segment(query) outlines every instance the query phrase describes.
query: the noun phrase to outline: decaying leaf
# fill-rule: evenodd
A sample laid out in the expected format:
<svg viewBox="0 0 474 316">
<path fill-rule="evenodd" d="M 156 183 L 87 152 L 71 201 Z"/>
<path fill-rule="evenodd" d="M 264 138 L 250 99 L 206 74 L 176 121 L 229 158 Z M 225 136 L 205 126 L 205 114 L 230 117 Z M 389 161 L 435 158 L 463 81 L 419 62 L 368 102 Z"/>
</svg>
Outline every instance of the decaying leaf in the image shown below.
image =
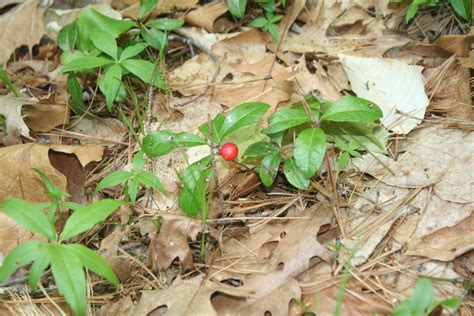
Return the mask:
<svg viewBox="0 0 474 316">
<path fill-rule="evenodd" d="M 213 2 L 201 7 L 197 9 L 190 12 L 186 15 L 186 20 L 189 24 L 203 28 L 210 32 L 217 31 L 214 28 L 214 23 L 216 19 L 228 11 L 227 3 L 223 2 Z"/>
<path fill-rule="evenodd" d="M 123 138 L 128 130 L 124 123 L 114 118 L 80 118 L 72 123 L 73 127 L 68 130 L 71 132 L 76 133 L 75 136 L 80 137 L 82 144 L 94 144 L 108 146 L 110 147 L 122 142 Z"/>
<path fill-rule="evenodd" d="M 3 118 L 5 126 L 3 141 L 4 145 L 8 145 L 21 144 L 21 136 L 25 137 L 30 138 L 29 129 L 23 120 L 22 115 L 22 106 L 26 104 L 35 104 L 38 100 L 34 98 L 21 98 L 9 96 L 2 96 L 0 99 L 0 116 Z"/>
</svg>

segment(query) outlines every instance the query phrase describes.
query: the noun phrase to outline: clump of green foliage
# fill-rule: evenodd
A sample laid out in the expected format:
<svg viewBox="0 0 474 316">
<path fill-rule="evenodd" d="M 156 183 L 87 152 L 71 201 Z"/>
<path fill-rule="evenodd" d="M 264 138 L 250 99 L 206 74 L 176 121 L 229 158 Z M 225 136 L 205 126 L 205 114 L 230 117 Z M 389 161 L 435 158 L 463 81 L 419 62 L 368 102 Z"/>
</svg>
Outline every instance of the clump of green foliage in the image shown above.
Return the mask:
<svg viewBox="0 0 474 316">
<path fill-rule="evenodd" d="M 457 15 L 467 22 L 470 22 L 472 17 L 472 0 L 448 0 L 449 4 Z M 414 17 L 421 7 L 425 6 L 434 7 L 439 5 L 439 0 L 413 0 L 408 7 L 406 17 L 406 23 L 409 23 Z M 392 0 L 392 2 L 401 2 L 401 0 Z"/>
</svg>

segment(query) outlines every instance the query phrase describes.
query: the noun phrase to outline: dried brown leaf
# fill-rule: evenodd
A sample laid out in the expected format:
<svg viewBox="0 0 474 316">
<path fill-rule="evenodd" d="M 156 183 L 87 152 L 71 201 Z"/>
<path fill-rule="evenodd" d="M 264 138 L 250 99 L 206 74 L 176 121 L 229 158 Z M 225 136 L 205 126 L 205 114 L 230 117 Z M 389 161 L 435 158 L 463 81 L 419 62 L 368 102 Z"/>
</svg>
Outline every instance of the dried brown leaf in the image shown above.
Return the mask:
<svg viewBox="0 0 474 316">
<path fill-rule="evenodd" d="M 214 25 L 216 19 L 228 11 L 227 3 L 223 2 L 213 2 L 203 6 L 202 6 L 197 9 L 192 11 L 187 14 L 185 19 L 189 24 L 203 28 L 210 32 L 215 32 Z"/>
</svg>

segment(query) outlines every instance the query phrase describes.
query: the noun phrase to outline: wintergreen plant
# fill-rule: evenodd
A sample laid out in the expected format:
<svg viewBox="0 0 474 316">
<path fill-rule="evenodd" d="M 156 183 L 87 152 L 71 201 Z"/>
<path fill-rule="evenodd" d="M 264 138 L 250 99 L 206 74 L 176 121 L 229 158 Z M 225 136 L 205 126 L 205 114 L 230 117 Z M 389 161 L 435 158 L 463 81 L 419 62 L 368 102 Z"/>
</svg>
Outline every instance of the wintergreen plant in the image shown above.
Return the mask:
<svg viewBox="0 0 474 316">
<path fill-rule="evenodd" d="M 35 204 L 21 199 L 14 198 L 8 199 L 1 204 L 1 208 L 5 214 L 13 220 L 27 229 L 47 239 L 47 242 L 35 241 L 25 241 L 9 252 L 0 268 L 0 284 L 4 282 L 18 267 L 33 262 L 31 266 L 28 280 L 31 288 L 35 289 L 47 268 L 51 266 L 52 274 L 60 294 L 64 296 L 74 313 L 79 316 L 86 315 L 87 297 L 87 287 L 84 269 L 86 268 L 106 279 L 118 288 L 119 283 L 113 271 L 104 259 L 94 251 L 80 244 L 67 242 L 72 238 L 88 230 L 108 217 L 122 204 L 117 200 L 104 199 L 86 206 L 62 200 L 69 195 L 54 185 L 47 176 L 40 171 L 36 170 L 44 182 L 46 189 L 45 194 L 54 200 L 52 202 Z M 55 227 L 58 213 L 62 212 L 64 207 L 70 208 L 73 212 L 66 222 L 62 231 L 58 233 Z M 43 211 L 47 209 L 47 216 Z"/>
<path fill-rule="evenodd" d="M 166 195 L 166 191 L 156 175 L 150 172 L 144 171 L 143 170 L 145 163 L 145 159 L 143 151 L 139 151 L 134 157 L 132 161 L 132 171 L 116 171 L 109 174 L 105 177 L 102 180 L 96 187 L 96 192 L 106 188 L 115 186 L 120 184 L 124 186 L 125 195 L 129 200 L 130 202 L 135 203 L 140 186 L 147 186 L 158 190 Z"/>
</svg>

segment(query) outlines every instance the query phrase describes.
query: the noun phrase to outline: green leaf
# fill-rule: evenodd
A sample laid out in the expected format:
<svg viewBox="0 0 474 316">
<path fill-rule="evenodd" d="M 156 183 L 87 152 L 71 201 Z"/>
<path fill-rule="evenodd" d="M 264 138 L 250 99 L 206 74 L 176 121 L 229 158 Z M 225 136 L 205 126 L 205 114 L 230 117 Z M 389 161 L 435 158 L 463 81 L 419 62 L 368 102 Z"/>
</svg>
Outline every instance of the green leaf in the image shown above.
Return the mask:
<svg viewBox="0 0 474 316">
<path fill-rule="evenodd" d="M 4 81 L 5 83 L 9 88 L 17 97 L 21 97 L 20 93 L 19 92 L 14 85 L 3 68 L 4 67 L 0 66 L 0 79 Z"/>
<path fill-rule="evenodd" d="M 82 71 L 99 67 L 107 65 L 114 63 L 114 61 L 110 59 L 106 58 L 98 57 L 89 56 L 91 57 L 80 57 L 76 59 L 71 60 L 71 61 L 64 65 L 60 72 L 61 74 L 72 71 Z"/>
<path fill-rule="evenodd" d="M 154 10 L 158 3 L 158 0 L 140 0 L 140 5 L 139 18 L 141 19 L 147 15 L 149 13 Z"/>
<path fill-rule="evenodd" d="M 77 27 L 76 22 L 74 22 L 64 26 L 59 32 L 57 36 L 57 43 L 60 48 L 64 51 L 72 50 L 75 46 L 77 39 Z"/>
<path fill-rule="evenodd" d="M 259 176 L 263 184 L 268 187 L 272 185 L 276 177 L 278 169 L 281 159 L 281 154 L 278 150 L 265 157 L 262 161 L 261 165 L 258 169 Z"/>
<path fill-rule="evenodd" d="M 47 243 L 42 245 L 46 247 L 42 247 L 41 251 L 38 251 L 37 257 L 33 260 L 35 260 L 30 270 L 29 277 L 29 285 L 31 289 L 36 289 L 38 283 L 47 267 L 48 267 L 51 261 L 51 259 Z"/>
<path fill-rule="evenodd" d="M 131 202 L 134 204 L 136 203 L 136 200 L 140 185 L 138 181 L 133 178 L 127 182 L 127 188 L 129 197 Z"/>
<path fill-rule="evenodd" d="M 151 20 L 145 24 L 148 25 L 146 26 L 156 29 L 164 31 L 171 31 L 179 28 L 183 25 L 184 25 L 185 21 L 181 19 L 161 18 L 157 19 Z"/>
<path fill-rule="evenodd" d="M 112 187 L 119 184 L 122 184 L 130 178 L 133 177 L 133 173 L 126 171 L 114 171 L 103 178 L 101 182 L 97 185 L 96 190 L 97 192 L 105 188 Z"/>
<path fill-rule="evenodd" d="M 78 49 L 82 51 L 90 51 L 94 49 L 94 46 L 90 38 L 91 34 L 93 30 L 100 30 L 111 34 L 115 38 L 124 33 L 137 24 L 129 20 L 122 20 L 114 19 L 102 14 L 93 8 L 89 8 L 83 12 L 77 20 L 78 36 Z"/>
<path fill-rule="evenodd" d="M 457 309 L 460 307 L 461 303 L 462 302 L 458 299 L 452 298 L 454 299 L 447 299 L 442 301 L 438 303 L 438 305 L 452 309 Z"/>
<path fill-rule="evenodd" d="M 114 36 L 111 34 L 101 30 L 95 29 L 97 30 L 92 30 L 90 37 L 94 45 L 101 51 L 105 53 L 115 60 L 117 60 L 118 53 L 118 49 L 116 41 Z"/>
<path fill-rule="evenodd" d="M 140 150 L 140 151 L 135 154 L 132 160 L 132 171 L 136 173 L 137 172 L 142 170 L 144 166 L 145 162 L 145 159 L 144 152 Z"/>
<path fill-rule="evenodd" d="M 147 44 L 143 43 L 139 43 L 134 45 L 126 48 L 122 51 L 120 58 L 121 61 L 128 59 L 137 55 L 141 53 L 147 46 Z"/>
<path fill-rule="evenodd" d="M 86 295 L 86 280 L 80 259 L 72 252 L 67 249 L 65 245 L 56 245 L 49 247 L 52 271 L 55 282 L 61 295 L 63 295 L 76 316 L 86 316 L 86 311 L 87 298 Z"/>
<path fill-rule="evenodd" d="M 176 133 L 171 131 L 165 130 L 167 131 L 156 131 L 149 134 L 144 137 L 142 144 L 142 148 L 144 152 L 148 155 L 152 157 L 158 157 L 167 154 L 177 148 L 181 146 L 186 147 L 192 147 L 204 145 L 208 143 L 201 138 L 191 133 L 187 132 L 182 132 Z"/>
<path fill-rule="evenodd" d="M 152 173 L 141 171 L 136 174 L 134 178 L 136 180 L 140 183 L 158 190 L 164 194 L 166 194 L 166 191 L 156 175 Z"/>
<path fill-rule="evenodd" d="M 94 251 L 80 244 L 70 244 L 64 246 L 68 252 L 73 253 L 80 261 L 82 265 L 91 271 L 105 278 L 117 288 L 121 287 L 115 274 L 107 262 L 98 254 Z"/>
<path fill-rule="evenodd" d="M 302 124 L 310 122 L 310 120 L 305 110 L 301 108 L 291 108 L 277 111 L 272 114 L 269 118 L 269 125 L 263 132 L 267 134 L 274 134 Z"/>
<path fill-rule="evenodd" d="M 309 185 L 310 181 L 304 174 L 301 170 L 299 170 L 294 161 L 293 158 L 290 158 L 285 161 L 284 166 L 284 172 L 285 176 L 290 184 L 299 189 L 306 189 Z"/>
<path fill-rule="evenodd" d="M 220 136 L 219 134 L 222 129 L 222 126 L 224 122 L 225 118 L 225 117 L 222 113 L 218 113 L 216 116 L 210 123 L 213 128 L 213 133 L 214 143 L 219 143 L 220 138 L 221 134 Z M 199 130 L 204 136 L 208 138 L 210 137 L 209 130 L 209 126 L 208 122 L 206 122 L 200 126 Z"/>
<path fill-rule="evenodd" d="M 99 82 L 99 87 L 101 91 L 106 97 L 106 104 L 109 111 L 113 110 L 112 109 L 113 103 L 117 96 L 121 85 L 122 75 L 122 67 L 118 64 L 114 64 L 108 68 L 105 74 Z"/>
<path fill-rule="evenodd" d="M 46 190 L 45 195 L 49 196 L 58 200 L 62 197 L 67 197 L 71 195 L 61 191 L 58 187 L 54 185 L 47 175 L 42 172 L 38 169 L 34 168 L 34 170 L 41 178 L 46 188 Z"/>
<path fill-rule="evenodd" d="M 277 42 L 279 38 L 279 28 L 276 24 L 272 23 L 268 23 L 265 28 L 270 34 L 275 42 Z"/>
<path fill-rule="evenodd" d="M 250 27 L 259 28 L 265 27 L 269 22 L 264 18 L 258 18 L 256 19 L 255 19 L 250 23 L 249 24 Z"/>
<path fill-rule="evenodd" d="M 140 33 L 146 43 L 158 51 L 166 51 L 168 46 L 167 35 L 163 32 L 154 28 L 148 29 L 144 27 L 141 27 Z"/>
<path fill-rule="evenodd" d="M 206 198 L 207 183 L 206 178 L 211 176 L 212 169 L 208 169 L 204 170 L 200 165 L 192 164 L 186 169 L 181 178 L 182 188 L 179 195 L 178 202 L 181 209 L 187 216 L 195 218 L 199 214 L 201 214 L 202 220 L 205 221 L 207 214 L 207 210 L 208 210 Z"/>
<path fill-rule="evenodd" d="M 422 278 L 417 281 L 411 300 L 412 304 L 412 313 L 415 315 L 424 315 L 430 308 L 434 301 L 435 295 L 431 280 L 427 278 Z"/>
<path fill-rule="evenodd" d="M 346 167 L 350 158 L 350 156 L 348 152 L 342 152 L 340 156 L 337 164 L 337 168 L 339 172 L 342 172 Z"/>
<path fill-rule="evenodd" d="M 0 267 L 0 285 L 16 270 L 18 265 L 24 265 L 36 259 L 41 251 L 40 247 L 44 243 L 37 241 L 27 241 L 22 243 L 8 253 L 8 254 L 4 259 L 2 264 Z"/>
<path fill-rule="evenodd" d="M 230 12 L 234 17 L 241 18 L 245 15 L 246 6 L 247 4 L 247 0 L 227 0 L 227 2 L 228 8 Z"/>
<path fill-rule="evenodd" d="M 296 139 L 294 153 L 295 162 L 298 167 L 305 175 L 308 178 L 312 177 L 320 167 L 324 158 L 327 146 L 327 141 L 326 136 L 322 129 L 318 128 L 308 128 L 301 132 Z"/>
<path fill-rule="evenodd" d="M 370 101 L 361 98 L 350 96 L 345 96 L 335 102 L 323 113 L 322 120 L 331 121 L 342 122 L 353 121 L 357 122 L 364 121 L 374 121 L 379 119 L 383 117 L 383 113 L 379 107 Z"/>
<path fill-rule="evenodd" d="M 268 111 L 269 105 L 259 102 L 252 102 L 248 103 L 244 103 L 232 109 L 226 116 L 224 120 L 220 131 L 219 132 L 221 142 L 226 137 L 232 133 L 246 126 L 254 124 Z"/>
<path fill-rule="evenodd" d="M 78 115 L 82 116 L 86 114 L 86 108 L 84 102 L 82 91 L 82 87 L 79 81 L 74 73 L 70 72 L 67 79 L 67 90 L 71 96 L 71 98 L 68 104 L 74 112 Z"/>
<path fill-rule="evenodd" d="M 128 59 L 121 62 L 121 65 L 130 72 L 139 78 L 146 83 L 150 84 L 152 80 L 154 69 L 155 69 L 155 65 L 149 61 L 137 59 Z M 165 84 L 160 72 L 159 69 L 157 69 L 155 81 L 155 85 L 160 88 L 164 88 Z"/>
<path fill-rule="evenodd" d="M 458 15 L 466 21 L 468 22 L 471 21 L 472 13 L 472 0 L 449 0 L 449 2 L 456 13 Z"/>
<path fill-rule="evenodd" d="M 66 223 L 61 236 L 61 240 L 67 240 L 74 236 L 86 231 L 98 223 L 104 220 L 118 208 L 122 205 L 122 201 L 108 199 L 104 199 L 86 206 L 83 206 L 75 210 L 73 214 L 69 218 Z"/>
<path fill-rule="evenodd" d="M 274 152 L 278 150 L 278 147 L 274 144 L 270 142 L 266 141 L 260 141 L 253 144 L 248 147 L 243 155 L 244 160 L 245 159 L 259 159 Z"/>
<path fill-rule="evenodd" d="M 2 208 L 4 209 L 5 214 L 16 222 L 28 229 L 47 238 L 49 240 L 56 240 L 56 232 L 54 227 L 42 210 L 42 207 L 20 199 L 12 198 L 3 202 Z"/>
<path fill-rule="evenodd" d="M 271 20 L 273 17 L 272 11 L 273 12 L 277 11 L 276 10 L 276 5 L 275 0 L 264 0 L 266 1 L 261 1 L 261 5 L 267 13 L 266 12 L 267 19 Z"/>
<path fill-rule="evenodd" d="M 406 24 L 408 24 L 413 18 L 418 11 L 419 9 L 419 5 L 412 2 L 409 6 L 407 10 L 407 13 L 405 19 Z"/>
</svg>

